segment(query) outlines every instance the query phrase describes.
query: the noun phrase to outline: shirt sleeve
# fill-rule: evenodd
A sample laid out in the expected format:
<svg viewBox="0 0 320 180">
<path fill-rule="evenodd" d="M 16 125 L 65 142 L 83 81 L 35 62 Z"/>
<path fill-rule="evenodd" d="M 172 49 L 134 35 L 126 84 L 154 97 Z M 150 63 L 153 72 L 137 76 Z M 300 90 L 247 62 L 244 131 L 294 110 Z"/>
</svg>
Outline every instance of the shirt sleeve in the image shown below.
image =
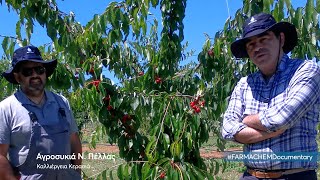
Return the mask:
<svg viewBox="0 0 320 180">
<path fill-rule="evenodd" d="M 60 95 L 62 98 L 64 102 L 65 103 L 68 110 L 68 112 L 70 116 L 67 117 L 69 117 L 68 121 L 70 122 L 70 127 L 71 133 L 75 133 L 78 132 L 78 127 L 74 118 L 73 112 L 70 105 L 68 100 L 63 96 Z"/>
<path fill-rule="evenodd" d="M 71 119 L 70 120 L 70 125 L 71 133 L 79 132 L 78 131 L 78 127 L 76 122 L 75 121 L 72 109 L 71 110 L 70 105 L 69 107 L 70 115 Z M 68 104 L 69 105 L 69 102 Z"/>
<path fill-rule="evenodd" d="M 0 144 L 10 144 L 11 132 L 11 126 L 6 113 L 5 110 L 9 108 L 4 107 L 4 102 L 1 102 L 0 105 Z"/>
<path fill-rule="evenodd" d="M 287 96 L 282 103 L 260 112 L 259 114 L 259 118 L 261 122 L 268 130 L 273 131 L 277 130 L 281 128 L 289 128 L 293 126 L 303 115 L 305 115 L 316 102 L 319 101 L 320 75 L 320 71 L 319 66 L 315 63 L 311 61 L 306 61 L 297 71 L 291 80 L 288 87 L 287 92 L 288 90 Z"/>
<path fill-rule="evenodd" d="M 242 123 L 242 118 L 244 110 L 242 94 L 243 95 L 241 92 L 242 81 L 240 80 L 233 91 L 229 101 L 228 107 L 224 115 L 222 129 L 222 135 L 224 139 L 235 141 L 234 136 L 236 134 L 247 126 L 246 125 Z"/>
</svg>

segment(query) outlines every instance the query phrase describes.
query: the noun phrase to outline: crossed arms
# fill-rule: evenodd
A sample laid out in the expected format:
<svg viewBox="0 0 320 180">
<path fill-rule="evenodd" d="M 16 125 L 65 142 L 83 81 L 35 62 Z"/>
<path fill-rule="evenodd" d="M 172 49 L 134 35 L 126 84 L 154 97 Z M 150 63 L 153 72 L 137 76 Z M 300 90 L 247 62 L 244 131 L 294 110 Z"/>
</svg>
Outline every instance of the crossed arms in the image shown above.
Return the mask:
<svg viewBox="0 0 320 180">
<path fill-rule="evenodd" d="M 284 97 L 284 100 L 277 100 L 277 103 L 267 109 L 259 110 L 254 113 L 244 115 L 246 108 L 244 96 L 244 91 L 248 92 L 248 86 L 245 78 L 241 79 L 237 86 L 235 88 L 230 99 L 228 108 L 224 116 L 222 134 L 224 138 L 237 141 L 244 144 L 254 143 L 278 136 L 296 124 L 308 113 L 318 113 L 315 107 L 319 106 L 320 73 L 320 69 L 318 65 L 314 63 L 307 62 L 298 69 L 294 77 L 290 81 L 288 87 L 283 91 L 287 94 L 279 97 Z"/>
<path fill-rule="evenodd" d="M 250 115 L 244 118 L 243 121 L 244 124 L 248 126 L 246 127 L 240 131 L 234 136 L 235 140 L 241 143 L 245 144 L 249 144 L 259 142 L 264 140 L 267 139 L 275 137 L 281 134 L 285 131 L 285 129 L 281 129 L 274 132 L 267 132 L 267 129 L 264 127 L 259 119 L 258 113 L 254 115 Z"/>
</svg>

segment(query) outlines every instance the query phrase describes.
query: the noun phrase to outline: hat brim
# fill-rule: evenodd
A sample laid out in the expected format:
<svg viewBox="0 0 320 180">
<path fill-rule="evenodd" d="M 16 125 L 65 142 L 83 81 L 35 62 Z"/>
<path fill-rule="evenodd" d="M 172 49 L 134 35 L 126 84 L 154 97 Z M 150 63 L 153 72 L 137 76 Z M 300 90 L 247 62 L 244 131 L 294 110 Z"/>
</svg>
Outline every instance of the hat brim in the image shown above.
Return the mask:
<svg viewBox="0 0 320 180">
<path fill-rule="evenodd" d="M 280 22 L 273 25 L 266 29 L 260 29 L 247 34 L 244 38 L 234 41 L 231 45 L 231 51 L 233 55 L 237 58 L 247 58 L 249 57 L 247 53 L 246 46 L 246 44 L 251 37 L 258 35 L 267 31 L 283 32 L 285 36 L 285 42 L 283 48 L 284 53 L 287 53 L 291 51 L 297 44 L 297 32 L 295 27 L 293 24 L 286 22 Z"/>
<path fill-rule="evenodd" d="M 27 60 L 21 60 L 18 64 L 25 61 L 28 61 L 42 63 L 43 65 L 46 69 L 46 76 L 48 77 L 52 75 L 54 71 L 57 66 L 57 60 L 51 60 L 45 61 L 41 60 L 29 59 Z M 11 83 L 15 84 L 19 84 L 18 83 L 15 79 L 13 73 L 14 68 L 13 67 L 2 73 L 3 78 L 4 76 L 5 78 L 5 79 Z"/>
</svg>

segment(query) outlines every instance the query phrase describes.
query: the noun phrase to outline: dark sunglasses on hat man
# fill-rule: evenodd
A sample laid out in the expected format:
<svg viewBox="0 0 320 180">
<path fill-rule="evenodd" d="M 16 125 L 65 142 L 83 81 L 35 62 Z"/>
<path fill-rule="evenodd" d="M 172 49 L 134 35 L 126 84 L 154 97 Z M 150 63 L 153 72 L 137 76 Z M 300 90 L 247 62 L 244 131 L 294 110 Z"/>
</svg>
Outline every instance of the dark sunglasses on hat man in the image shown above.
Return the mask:
<svg viewBox="0 0 320 180">
<path fill-rule="evenodd" d="M 38 48 L 34 46 L 26 46 L 24 47 L 18 48 L 18 49 L 14 51 L 13 57 L 11 65 L 12 67 L 3 73 L 2 72 L 2 76 L 6 78 L 7 81 L 14 84 L 18 84 L 14 77 L 13 72 L 16 72 L 21 62 L 31 61 L 34 62 L 41 63 L 44 65 L 30 68 L 24 68 L 20 71 L 22 75 L 26 77 L 30 76 L 35 72 L 39 75 L 41 75 L 46 72 L 46 76 L 48 77 L 52 75 L 57 65 L 57 60 L 52 60 L 44 61 L 41 56 L 41 54 Z"/>
<path fill-rule="evenodd" d="M 264 13 L 259 13 L 246 20 L 243 26 L 243 31 L 242 38 L 239 39 L 235 41 L 231 44 L 231 50 L 233 55 L 237 58 L 247 58 L 249 57 L 247 53 L 246 46 L 247 41 L 248 42 L 249 38 L 254 36 L 259 35 L 267 31 L 279 32 L 283 32 L 285 36 L 285 42 L 283 48 L 284 53 L 288 53 L 289 52 L 296 46 L 297 42 L 297 34 L 295 26 L 293 24 L 286 22 L 279 22 L 277 23 L 272 15 Z"/>
</svg>

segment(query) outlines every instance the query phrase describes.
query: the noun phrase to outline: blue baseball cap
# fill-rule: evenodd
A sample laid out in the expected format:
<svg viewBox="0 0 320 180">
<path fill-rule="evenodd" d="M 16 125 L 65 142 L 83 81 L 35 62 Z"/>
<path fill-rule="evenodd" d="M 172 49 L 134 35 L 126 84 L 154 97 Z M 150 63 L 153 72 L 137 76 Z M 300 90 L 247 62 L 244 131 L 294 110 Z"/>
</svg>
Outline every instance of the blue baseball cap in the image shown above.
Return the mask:
<svg viewBox="0 0 320 180">
<path fill-rule="evenodd" d="M 294 25 L 288 22 L 281 22 L 277 23 L 272 15 L 264 13 L 259 13 L 246 20 L 243 26 L 243 31 L 242 38 L 235 41 L 231 44 L 231 51 L 233 55 L 237 58 L 247 58 L 249 57 L 246 50 L 246 42 L 247 44 L 249 38 L 263 33 L 267 31 L 279 32 L 283 32 L 285 36 L 285 42 L 283 48 L 284 53 L 287 53 L 291 51 L 297 44 L 297 33 L 296 29 Z"/>
<path fill-rule="evenodd" d="M 54 71 L 57 65 L 57 60 L 52 60 L 44 61 L 41 56 L 41 54 L 38 48 L 34 46 L 26 46 L 24 47 L 18 48 L 18 49 L 14 51 L 13 58 L 11 64 L 11 68 L 6 71 L 2 73 L 2 76 L 6 78 L 7 81 L 14 84 L 18 84 L 18 83 L 15 79 L 13 73 L 18 64 L 25 61 L 30 61 L 35 62 L 42 63 L 46 69 L 46 76 L 48 77 L 53 74 Z"/>
</svg>

